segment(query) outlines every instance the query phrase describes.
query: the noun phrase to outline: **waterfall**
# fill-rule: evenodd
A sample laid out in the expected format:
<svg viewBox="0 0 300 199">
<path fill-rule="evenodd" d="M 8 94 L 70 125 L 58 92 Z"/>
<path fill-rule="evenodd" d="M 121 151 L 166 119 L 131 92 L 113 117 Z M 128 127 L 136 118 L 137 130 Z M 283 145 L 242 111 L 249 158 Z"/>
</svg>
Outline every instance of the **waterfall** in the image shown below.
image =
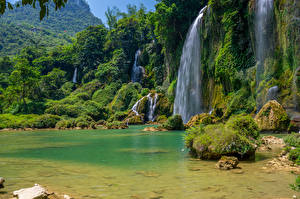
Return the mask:
<svg viewBox="0 0 300 199">
<path fill-rule="evenodd" d="M 279 87 L 277 86 L 273 86 L 275 87 L 271 87 L 268 91 L 267 95 L 267 99 L 268 101 L 273 100 L 277 100 L 278 90 L 279 92 Z"/>
<path fill-rule="evenodd" d="M 257 70 L 256 75 L 257 87 L 262 79 L 262 75 L 264 74 L 264 66 L 265 60 L 269 52 L 271 47 L 270 44 L 270 39 L 271 37 L 270 30 L 272 30 L 273 5 L 273 0 L 257 0 L 256 4 L 255 25 L 256 56 L 257 66 Z"/>
<path fill-rule="evenodd" d="M 73 83 L 77 83 L 77 70 L 79 69 L 75 68 L 73 77 L 72 81 Z"/>
<path fill-rule="evenodd" d="M 158 94 L 156 93 L 155 92 L 154 99 L 150 96 L 152 95 L 150 94 L 147 96 L 148 100 L 148 111 L 147 118 L 148 116 L 148 121 L 152 121 L 152 123 L 155 119 L 155 115 L 154 117 L 156 105 L 157 104 Z"/>
<path fill-rule="evenodd" d="M 154 96 L 154 99 L 151 95 L 153 94 L 149 93 L 148 95 L 142 98 L 135 103 L 131 110 L 138 116 L 139 114 L 138 109 L 140 104 L 143 99 L 147 98 L 148 101 L 147 102 L 148 109 L 147 109 L 148 111 L 146 115 L 147 115 L 148 122 L 149 121 L 154 121 L 155 119 L 155 112 L 158 99 L 158 95 L 157 92 Z"/>
<path fill-rule="evenodd" d="M 135 59 L 134 64 L 132 68 L 131 77 L 132 82 L 140 82 L 141 80 L 141 76 L 143 73 L 143 68 L 144 67 L 138 66 L 138 60 L 141 53 L 140 49 L 136 51 L 135 55 Z"/>
<path fill-rule="evenodd" d="M 195 115 L 203 112 L 202 107 L 202 93 L 201 82 L 202 78 L 201 63 L 201 43 L 200 38 L 202 19 L 207 6 L 200 11 L 199 15 L 191 26 L 186 38 L 181 58 L 180 67 L 178 73 L 178 78 L 177 82 L 176 95 L 174 107 L 174 114 L 180 114 L 184 122 L 187 123 L 190 118 Z"/>
</svg>

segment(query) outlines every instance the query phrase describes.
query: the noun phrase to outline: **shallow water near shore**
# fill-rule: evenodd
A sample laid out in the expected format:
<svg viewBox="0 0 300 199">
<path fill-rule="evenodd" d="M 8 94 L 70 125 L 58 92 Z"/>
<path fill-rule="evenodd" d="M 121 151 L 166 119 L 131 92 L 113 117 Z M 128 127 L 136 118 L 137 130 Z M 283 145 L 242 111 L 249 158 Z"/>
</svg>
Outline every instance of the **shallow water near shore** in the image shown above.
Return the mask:
<svg viewBox="0 0 300 199">
<path fill-rule="evenodd" d="M 257 153 L 256 162 L 240 162 L 242 170 L 220 171 L 215 168 L 216 161 L 201 161 L 190 158 L 184 147 L 183 136 L 185 132 L 159 132 L 152 133 L 142 132 L 143 126 L 134 126 L 124 130 L 91 130 L 69 131 L 49 131 L 0 133 L 0 175 L 6 179 L 5 189 L 0 190 L 0 199 L 11 198 L 12 191 L 32 186 L 36 183 L 40 184 L 55 192 L 71 195 L 75 198 L 97 198 L 118 199 L 122 198 L 145 199 L 151 198 L 220 199 L 261 198 L 265 199 L 282 198 L 290 198 L 294 195 L 300 195 L 290 189 L 289 185 L 295 181 L 295 175 L 287 172 L 266 172 L 262 168 L 276 153 Z"/>
</svg>

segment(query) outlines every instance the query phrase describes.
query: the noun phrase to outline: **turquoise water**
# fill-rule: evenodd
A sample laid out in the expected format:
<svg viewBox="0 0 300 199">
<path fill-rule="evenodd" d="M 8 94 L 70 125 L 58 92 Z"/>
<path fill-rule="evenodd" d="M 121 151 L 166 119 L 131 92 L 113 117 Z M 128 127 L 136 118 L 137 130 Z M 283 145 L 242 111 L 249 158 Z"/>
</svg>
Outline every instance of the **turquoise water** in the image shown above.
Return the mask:
<svg viewBox="0 0 300 199">
<path fill-rule="evenodd" d="M 294 181 L 295 175 L 285 172 L 267 172 L 261 168 L 276 154 L 268 153 L 258 153 L 256 162 L 244 162 L 240 163 L 243 173 L 232 171 L 220 171 L 215 168 L 216 161 L 200 161 L 191 159 L 184 148 L 183 139 L 184 132 L 165 132 L 153 133 L 141 132 L 142 126 L 135 126 L 125 130 L 92 130 L 70 131 L 49 131 L 0 133 L 0 175 L 6 178 L 6 187 L 0 194 L 0 198 L 10 198 L 12 191 L 38 183 L 59 193 L 65 193 L 77 198 L 185 198 L 189 199 L 200 198 L 229 198 L 233 199 L 250 198 L 277 198 L 281 197 L 290 198 L 294 193 L 288 185 Z"/>
</svg>

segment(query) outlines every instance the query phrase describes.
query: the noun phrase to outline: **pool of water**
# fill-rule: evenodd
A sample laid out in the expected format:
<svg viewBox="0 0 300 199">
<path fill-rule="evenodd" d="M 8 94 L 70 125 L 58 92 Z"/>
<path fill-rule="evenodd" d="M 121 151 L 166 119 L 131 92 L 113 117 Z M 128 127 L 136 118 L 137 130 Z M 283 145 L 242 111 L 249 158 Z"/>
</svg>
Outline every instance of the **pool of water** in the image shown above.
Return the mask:
<svg viewBox="0 0 300 199">
<path fill-rule="evenodd" d="M 76 198 L 96 198 L 115 199 L 126 198 L 133 199 L 168 198 L 173 199 L 177 198 L 192 199 L 198 198 L 205 199 L 225 199 L 290 198 L 296 194 L 288 186 L 295 181 L 295 175 L 285 172 L 267 172 L 261 168 L 276 154 L 268 153 L 258 153 L 256 162 L 240 162 L 243 173 L 238 170 L 230 171 L 220 171 L 215 168 L 216 161 L 202 161 L 191 159 L 184 148 L 183 139 L 184 132 L 174 132 L 146 133 L 141 131 L 142 126 L 135 126 L 125 130 L 92 130 L 70 131 L 49 131 L 0 133 L 0 175 L 6 179 L 5 188 L 0 191 L 0 199 L 11 198 L 11 192 L 18 189 L 33 186 L 35 182 L 59 193 L 68 194 Z"/>
</svg>

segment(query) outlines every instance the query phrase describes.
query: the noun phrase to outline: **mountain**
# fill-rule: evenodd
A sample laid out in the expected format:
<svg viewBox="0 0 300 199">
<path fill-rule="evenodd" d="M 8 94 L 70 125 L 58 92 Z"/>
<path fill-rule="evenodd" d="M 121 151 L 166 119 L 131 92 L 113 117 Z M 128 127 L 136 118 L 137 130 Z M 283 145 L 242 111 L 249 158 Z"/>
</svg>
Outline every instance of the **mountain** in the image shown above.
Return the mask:
<svg viewBox="0 0 300 199">
<path fill-rule="evenodd" d="M 88 4 L 85 0 L 69 0 L 65 7 L 56 11 L 53 2 L 49 6 L 49 14 L 41 22 L 39 16 L 39 9 L 35 9 L 30 6 L 21 7 L 8 11 L 0 17 L 0 56 L 13 55 L 19 52 L 23 48 L 31 44 L 37 45 L 36 44 L 48 47 L 52 47 L 57 45 L 69 43 L 72 36 L 90 26 L 102 24 L 102 21 L 93 15 Z M 32 41 L 36 41 L 33 44 Z"/>
</svg>

